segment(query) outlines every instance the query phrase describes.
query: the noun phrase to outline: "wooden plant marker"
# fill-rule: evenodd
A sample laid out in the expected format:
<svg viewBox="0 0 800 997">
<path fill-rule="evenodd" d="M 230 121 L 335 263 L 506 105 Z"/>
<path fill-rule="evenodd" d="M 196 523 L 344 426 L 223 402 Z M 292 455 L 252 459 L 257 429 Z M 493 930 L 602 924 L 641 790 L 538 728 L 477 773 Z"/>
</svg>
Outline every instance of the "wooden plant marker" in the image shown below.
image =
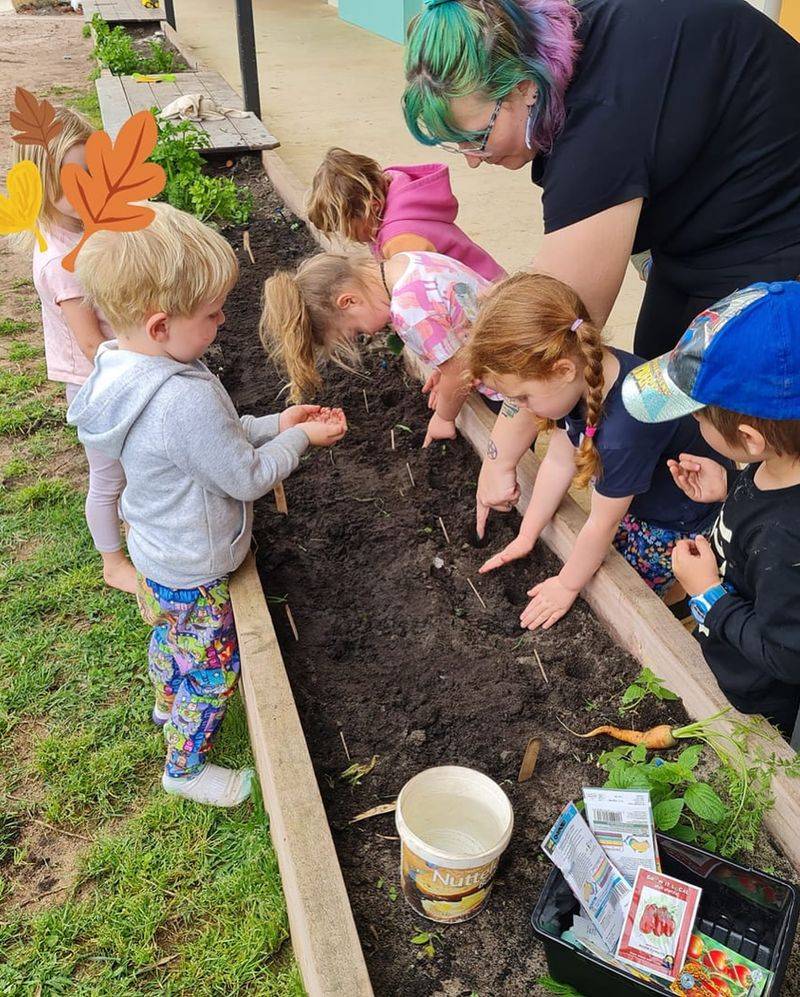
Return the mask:
<svg viewBox="0 0 800 997">
<path fill-rule="evenodd" d="M 541 746 L 541 740 L 537 737 L 533 737 L 529 740 L 518 775 L 518 783 L 524 783 L 530 779 L 536 767 Z"/>
<path fill-rule="evenodd" d="M 273 489 L 275 498 L 276 508 L 280 514 L 288 515 L 288 507 L 283 482 L 279 482 Z"/>
</svg>

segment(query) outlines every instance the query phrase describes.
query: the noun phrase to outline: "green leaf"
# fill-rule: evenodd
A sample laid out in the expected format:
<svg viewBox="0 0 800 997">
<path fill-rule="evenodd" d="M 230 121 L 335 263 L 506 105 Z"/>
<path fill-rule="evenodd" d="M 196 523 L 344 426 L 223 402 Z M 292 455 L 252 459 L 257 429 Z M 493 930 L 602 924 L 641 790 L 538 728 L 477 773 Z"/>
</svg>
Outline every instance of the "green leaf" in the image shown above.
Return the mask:
<svg viewBox="0 0 800 997">
<path fill-rule="evenodd" d="M 695 768 L 699 762 L 702 755 L 703 745 L 697 744 L 685 748 L 678 756 L 677 760 L 679 764 L 691 770 Z"/>
<path fill-rule="evenodd" d="M 663 831 L 669 831 L 677 825 L 684 808 L 684 798 L 672 798 L 659 803 L 653 810 L 654 821 L 657 829 Z"/>
<path fill-rule="evenodd" d="M 410 939 L 411 943 L 417 945 L 423 945 L 429 943 L 431 938 L 431 932 L 422 932 L 417 934 Z"/>
<path fill-rule="evenodd" d="M 639 744 L 634 749 L 630 756 L 631 763 L 640 763 L 646 761 L 647 755 L 647 747 L 643 744 Z"/>
<path fill-rule="evenodd" d="M 640 702 L 645 694 L 645 689 L 641 686 L 634 683 L 628 686 L 625 690 L 621 698 L 622 705 L 629 705 Z"/>
<path fill-rule="evenodd" d="M 697 833 L 695 829 L 689 825 L 678 823 L 670 832 L 671 835 L 679 840 L 689 843 L 696 841 Z"/>
<path fill-rule="evenodd" d="M 404 345 L 403 341 L 397 333 L 392 332 L 387 337 L 387 347 L 394 355 L 399 356 L 403 351 Z"/>
<path fill-rule="evenodd" d="M 717 846 L 717 836 L 710 834 L 703 837 L 700 843 L 702 847 L 712 852 L 716 852 Z"/>
<path fill-rule="evenodd" d="M 671 701 L 678 700 L 679 696 L 667 688 L 661 685 L 657 689 L 653 689 L 653 693 L 660 701 Z"/>
<path fill-rule="evenodd" d="M 687 788 L 685 794 L 685 801 L 690 810 L 699 817 L 712 823 L 719 823 L 726 815 L 727 809 L 724 803 L 715 791 L 707 783 L 695 782 Z"/>
</svg>

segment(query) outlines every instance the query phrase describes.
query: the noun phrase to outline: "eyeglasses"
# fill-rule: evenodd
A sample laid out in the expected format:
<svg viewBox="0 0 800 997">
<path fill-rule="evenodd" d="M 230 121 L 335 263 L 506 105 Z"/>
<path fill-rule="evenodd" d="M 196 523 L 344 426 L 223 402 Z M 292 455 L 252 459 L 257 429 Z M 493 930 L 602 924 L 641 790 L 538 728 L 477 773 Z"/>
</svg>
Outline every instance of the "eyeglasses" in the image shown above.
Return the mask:
<svg viewBox="0 0 800 997">
<path fill-rule="evenodd" d="M 479 145 L 471 147 L 457 143 L 444 142 L 439 143 L 438 147 L 445 151 L 454 154 L 483 158 L 487 158 L 493 154 L 486 148 L 493 129 L 505 98 L 504 97 L 497 100 L 486 128 L 481 141 Z"/>
</svg>

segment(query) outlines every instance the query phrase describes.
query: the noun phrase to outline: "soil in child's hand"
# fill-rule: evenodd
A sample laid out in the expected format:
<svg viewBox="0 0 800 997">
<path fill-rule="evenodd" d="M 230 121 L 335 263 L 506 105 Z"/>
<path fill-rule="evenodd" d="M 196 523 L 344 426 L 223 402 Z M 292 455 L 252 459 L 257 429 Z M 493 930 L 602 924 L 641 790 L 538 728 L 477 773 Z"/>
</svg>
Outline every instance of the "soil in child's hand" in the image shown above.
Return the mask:
<svg viewBox="0 0 800 997">
<path fill-rule="evenodd" d="M 463 438 L 420 450 L 429 413 L 419 387 L 388 350 L 365 350 L 364 379 L 330 366 L 319 404 L 344 407 L 350 429 L 343 442 L 331 450 L 310 451 L 286 485 L 289 516 L 279 516 L 271 495 L 256 505 L 257 560 L 267 595 L 288 600 L 300 637 L 295 642 L 281 602 L 272 603 L 275 624 L 323 797 L 375 991 L 381 997 L 511 997 L 544 993 L 533 982 L 547 967 L 530 925 L 531 911 L 550 868 L 539 844 L 565 802 L 580 795 L 582 785 L 601 785 L 605 775 L 588 759 L 599 747 L 571 738 L 557 718 L 577 730 L 618 719 L 619 696 L 640 666 L 618 647 L 581 600 L 551 631 L 527 634 L 517 621 L 531 585 L 558 571 L 560 563 L 539 543 L 531 557 L 484 577 L 476 572 L 485 558 L 515 536 L 518 516 L 491 516 L 485 549 L 476 549 L 474 499 L 479 461 Z M 502 783 L 514 807 L 515 829 L 488 908 L 471 921 L 451 926 L 425 922 L 406 905 L 399 889 L 399 844 L 391 814 L 350 825 L 355 815 L 394 798 L 407 780 L 425 767 L 454 763 L 475 767 Z M 242 278 L 226 306 L 217 367 L 239 410 L 262 414 L 279 409 L 281 380 L 265 361 L 257 337 L 261 282 L 274 268 L 294 266 L 317 247 L 271 195 L 261 195 L 257 219 L 250 229 L 256 268 L 242 251 L 240 234 L 229 233 L 242 265 Z M 633 718 L 640 730 L 660 722 L 683 722 L 688 718 L 680 702 L 643 706 Z M 534 734 L 543 740 L 534 776 L 523 785 L 515 782 L 527 743 Z M 355 787 L 339 777 L 349 764 L 342 738 L 353 762 L 379 757 L 374 769 Z M 440 933 L 430 958 L 410 938 L 429 929 Z M 487 604 L 483 608 L 466 580 L 470 578 Z M 549 681 L 544 681 L 533 650 L 537 650 Z M 451 542 L 446 543 L 438 518 L 442 518 Z"/>
</svg>

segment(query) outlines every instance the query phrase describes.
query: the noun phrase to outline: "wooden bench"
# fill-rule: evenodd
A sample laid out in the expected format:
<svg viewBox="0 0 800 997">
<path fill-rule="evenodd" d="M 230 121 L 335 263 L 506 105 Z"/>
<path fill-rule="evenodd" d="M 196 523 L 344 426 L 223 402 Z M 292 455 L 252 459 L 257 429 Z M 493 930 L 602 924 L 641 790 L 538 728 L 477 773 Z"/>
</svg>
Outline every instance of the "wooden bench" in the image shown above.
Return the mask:
<svg viewBox="0 0 800 997">
<path fill-rule="evenodd" d="M 115 76 L 105 73 L 95 80 L 104 130 L 114 139 L 123 123 L 136 112 L 153 108 L 160 110 L 182 95 L 201 93 L 213 99 L 219 107 L 243 110 L 243 100 L 218 73 L 206 70 L 194 72 L 176 73 L 174 82 L 141 83 L 131 76 Z M 197 127 L 208 135 L 210 145 L 202 151 L 210 153 L 276 149 L 280 143 L 254 114 L 248 113 L 246 117 L 236 117 L 196 122 Z"/>
</svg>

